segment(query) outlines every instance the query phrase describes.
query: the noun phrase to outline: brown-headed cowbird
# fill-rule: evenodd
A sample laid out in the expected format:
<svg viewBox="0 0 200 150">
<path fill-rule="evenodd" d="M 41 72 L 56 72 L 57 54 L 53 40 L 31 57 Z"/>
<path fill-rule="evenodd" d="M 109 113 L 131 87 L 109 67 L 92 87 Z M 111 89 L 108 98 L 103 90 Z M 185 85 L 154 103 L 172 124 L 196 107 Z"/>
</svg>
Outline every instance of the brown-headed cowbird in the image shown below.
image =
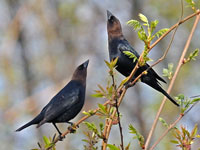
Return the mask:
<svg viewBox="0 0 200 150">
<path fill-rule="evenodd" d="M 53 124 L 60 135 L 62 134 L 59 130 L 56 125 L 56 123 L 64 123 L 64 122 L 72 124 L 70 121 L 72 119 L 80 112 L 84 104 L 85 99 L 86 81 L 87 72 L 87 68 L 89 61 L 88 59 L 87 61 L 77 67 L 72 77 L 72 79 L 59 93 L 54 96 L 51 100 L 42 110 L 39 115 L 34 118 L 34 119 L 18 129 L 15 131 L 20 131 L 30 126 L 30 125 L 37 124 L 37 128 L 44 124 L 48 122 Z"/>
<path fill-rule="evenodd" d="M 124 54 L 124 51 L 128 51 L 132 53 L 138 58 L 140 57 L 139 55 L 124 37 L 122 31 L 121 25 L 120 22 L 111 12 L 107 11 L 107 28 L 108 36 L 109 54 L 110 60 L 112 60 L 118 57 L 118 60 L 116 66 L 116 70 L 120 72 L 122 75 L 126 76 L 126 77 L 130 75 L 131 72 L 135 66 L 137 62 L 137 59 L 134 63 L 133 60 L 133 59 Z M 162 81 L 162 82 L 166 83 L 167 82 L 163 79 L 162 79 L 152 68 L 147 71 L 147 74 L 141 76 L 141 80 L 144 84 L 145 83 L 156 90 L 162 93 L 172 102 L 176 105 L 179 106 L 179 104 L 177 104 L 175 100 L 168 95 L 166 91 L 162 89 L 158 80 Z M 148 68 L 150 67 L 148 66 L 150 65 L 146 64 L 145 65 L 139 68 L 134 75 L 132 80 L 133 80 L 144 71 Z"/>
</svg>

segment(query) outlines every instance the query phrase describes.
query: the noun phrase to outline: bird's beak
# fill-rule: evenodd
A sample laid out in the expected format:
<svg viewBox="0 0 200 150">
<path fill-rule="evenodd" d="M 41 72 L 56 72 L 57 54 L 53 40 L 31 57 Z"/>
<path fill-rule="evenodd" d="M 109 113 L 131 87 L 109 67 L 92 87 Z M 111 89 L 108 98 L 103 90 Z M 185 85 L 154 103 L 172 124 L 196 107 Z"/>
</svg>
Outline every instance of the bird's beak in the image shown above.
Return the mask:
<svg viewBox="0 0 200 150">
<path fill-rule="evenodd" d="M 89 59 L 83 63 L 84 68 L 88 68 L 87 67 L 89 63 Z"/>
<path fill-rule="evenodd" d="M 107 9 L 107 20 L 110 20 L 111 16 L 113 16 L 113 14 L 109 11 Z"/>
</svg>

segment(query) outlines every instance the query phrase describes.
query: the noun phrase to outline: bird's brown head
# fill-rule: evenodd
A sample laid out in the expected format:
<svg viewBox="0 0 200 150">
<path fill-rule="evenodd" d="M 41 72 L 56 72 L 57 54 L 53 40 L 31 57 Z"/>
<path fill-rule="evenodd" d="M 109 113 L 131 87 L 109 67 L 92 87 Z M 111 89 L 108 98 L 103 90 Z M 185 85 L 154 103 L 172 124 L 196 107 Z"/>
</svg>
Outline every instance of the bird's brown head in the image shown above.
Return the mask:
<svg viewBox="0 0 200 150">
<path fill-rule="evenodd" d="M 116 37 L 120 38 L 123 37 L 122 30 L 120 22 L 111 12 L 107 10 L 107 28 L 108 36 L 109 40 L 114 38 Z"/>
<path fill-rule="evenodd" d="M 89 63 L 89 60 L 86 61 L 77 67 L 75 71 L 74 72 L 73 77 L 72 75 L 72 80 L 74 80 L 81 81 L 81 82 L 84 86 L 86 83 L 87 72 L 87 68 Z"/>
</svg>

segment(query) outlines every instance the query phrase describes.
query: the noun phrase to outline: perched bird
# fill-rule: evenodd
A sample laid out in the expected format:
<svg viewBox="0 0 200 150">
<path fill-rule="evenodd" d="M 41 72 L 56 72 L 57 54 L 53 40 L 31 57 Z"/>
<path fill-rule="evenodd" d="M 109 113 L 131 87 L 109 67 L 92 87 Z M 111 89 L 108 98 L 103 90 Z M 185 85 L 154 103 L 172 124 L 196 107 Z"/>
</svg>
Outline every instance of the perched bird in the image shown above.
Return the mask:
<svg viewBox="0 0 200 150">
<path fill-rule="evenodd" d="M 68 122 L 72 119 L 80 112 L 84 104 L 85 98 L 86 83 L 87 69 L 89 61 L 88 59 L 87 61 L 77 67 L 72 77 L 72 79 L 59 93 L 54 96 L 51 100 L 42 110 L 39 115 L 37 115 L 34 119 L 18 129 L 15 131 L 20 131 L 32 125 L 37 124 L 37 128 L 44 124 L 48 122 L 53 124 L 60 135 L 61 137 L 62 133 L 59 130 L 56 125 L 56 123 L 60 123 L 64 122 L 72 124 L 74 123 Z"/>
<path fill-rule="evenodd" d="M 121 25 L 120 22 L 111 12 L 107 11 L 107 29 L 108 37 L 109 53 L 110 61 L 118 57 L 118 60 L 116 66 L 116 70 L 120 72 L 122 75 L 126 76 L 126 77 L 130 75 L 131 72 L 135 66 L 137 62 L 138 61 L 133 62 L 133 59 L 129 58 L 128 56 L 124 54 L 124 51 L 128 51 L 132 53 L 138 58 L 140 57 L 139 55 L 124 37 L 122 31 Z M 162 82 L 166 83 L 167 82 L 163 79 L 162 79 L 152 68 L 147 71 L 147 74 L 141 76 L 141 81 L 146 84 L 165 95 L 168 99 L 176 105 L 179 106 L 179 104 L 177 104 L 175 100 L 168 95 L 166 91 L 162 89 L 158 80 L 162 81 Z M 147 64 L 146 64 L 138 69 L 133 77 L 133 80 L 150 66 Z"/>
</svg>

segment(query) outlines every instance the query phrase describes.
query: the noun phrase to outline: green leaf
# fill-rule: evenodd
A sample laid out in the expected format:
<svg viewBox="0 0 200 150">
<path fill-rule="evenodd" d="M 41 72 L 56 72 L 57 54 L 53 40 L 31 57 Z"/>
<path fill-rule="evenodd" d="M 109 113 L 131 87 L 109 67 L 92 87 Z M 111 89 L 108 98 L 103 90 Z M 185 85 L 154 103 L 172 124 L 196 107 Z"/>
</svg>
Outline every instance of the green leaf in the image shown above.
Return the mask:
<svg viewBox="0 0 200 150">
<path fill-rule="evenodd" d="M 90 96 L 97 98 L 102 98 L 104 96 L 103 93 L 99 93 L 101 92 L 94 94 L 93 94 Z"/>
<path fill-rule="evenodd" d="M 164 68 L 163 71 L 163 76 L 168 76 L 168 69 Z"/>
<path fill-rule="evenodd" d="M 197 57 L 199 53 L 199 49 L 195 49 L 194 51 L 190 53 L 188 58 L 186 59 L 185 59 L 184 63 L 190 62 L 192 60 L 196 60 L 196 56 Z"/>
<path fill-rule="evenodd" d="M 47 137 L 45 136 L 43 136 L 44 143 L 47 145 L 49 145 L 51 143 Z"/>
<path fill-rule="evenodd" d="M 130 141 L 129 143 L 125 148 L 125 150 L 129 150 L 130 148 L 130 143 L 131 145 Z"/>
<path fill-rule="evenodd" d="M 165 76 L 169 78 L 167 79 L 172 79 L 173 73 L 173 63 L 169 63 L 168 65 L 168 69 L 164 68 L 163 71 L 163 76 Z"/>
<path fill-rule="evenodd" d="M 127 26 L 128 25 L 132 26 L 135 31 L 140 30 L 142 26 L 139 21 L 135 20 L 130 20 L 127 22 Z"/>
<path fill-rule="evenodd" d="M 89 110 L 88 112 L 84 111 L 82 113 L 86 115 L 91 116 L 95 114 L 93 110 Z"/>
<path fill-rule="evenodd" d="M 174 67 L 173 63 L 169 63 L 168 66 L 169 71 L 172 72 L 173 70 L 173 65 Z"/>
<path fill-rule="evenodd" d="M 100 109 L 101 110 L 106 114 L 107 114 L 107 111 L 105 106 L 101 104 L 98 104 L 98 106 Z"/>
<path fill-rule="evenodd" d="M 154 35 L 158 38 L 164 34 L 170 29 L 167 28 L 163 28 L 165 29 L 162 29 L 155 33 Z"/>
<path fill-rule="evenodd" d="M 130 123 L 129 127 L 130 133 L 135 134 L 137 133 L 137 131 Z"/>
<path fill-rule="evenodd" d="M 85 111 L 81 112 L 86 115 L 90 116 L 90 113 L 89 113 Z"/>
<path fill-rule="evenodd" d="M 120 86 L 124 85 L 128 80 L 129 77 L 126 77 L 125 80 L 124 78 L 120 84 Z"/>
<path fill-rule="evenodd" d="M 129 128 L 130 131 L 129 132 L 136 135 L 137 138 L 140 144 L 140 148 L 141 146 L 143 149 L 144 145 L 144 137 L 133 127 L 130 123 Z"/>
<path fill-rule="evenodd" d="M 144 30 L 142 29 L 141 29 L 137 32 L 138 34 L 138 38 L 139 36 L 140 40 L 145 41 L 147 40 L 147 36 Z"/>
<path fill-rule="evenodd" d="M 196 98 L 192 100 L 192 104 L 196 102 L 200 101 L 200 98 Z"/>
<path fill-rule="evenodd" d="M 100 129 L 101 133 L 104 129 L 104 124 L 102 123 L 99 124 Z"/>
<path fill-rule="evenodd" d="M 110 63 L 108 61 L 104 60 L 108 68 L 111 69 L 112 68 Z"/>
<path fill-rule="evenodd" d="M 151 30 L 151 33 L 153 33 L 156 27 L 159 22 L 158 20 L 155 20 L 151 22 L 150 26 Z"/>
<path fill-rule="evenodd" d="M 195 2 L 192 0 L 184 0 L 188 3 L 188 7 L 190 7 L 194 10 L 197 10 L 195 9 L 196 5 Z"/>
<path fill-rule="evenodd" d="M 196 138 L 200 138 L 200 135 L 196 135 Z"/>
<path fill-rule="evenodd" d="M 141 20 L 147 24 L 148 24 L 148 20 L 147 17 L 140 13 L 139 12 L 139 16 Z"/>
<path fill-rule="evenodd" d="M 179 144 L 179 142 L 175 140 L 170 140 L 170 142 L 175 144 Z"/>
<path fill-rule="evenodd" d="M 92 131 L 97 134 L 98 134 L 98 131 L 96 125 L 94 123 L 84 122 L 83 122 L 86 126 L 87 124 L 88 129 Z"/>
<path fill-rule="evenodd" d="M 124 54 L 130 58 L 133 58 L 133 62 L 136 62 L 137 58 L 138 59 L 136 55 L 129 51 L 123 51 Z"/>
<path fill-rule="evenodd" d="M 191 137 L 194 138 L 196 136 L 198 129 L 198 127 L 196 123 L 195 126 L 192 131 L 191 133 Z"/>
<path fill-rule="evenodd" d="M 118 57 L 115 58 L 115 59 L 111 61 L 111 64 L 113 68 L 116 66 L 118 59 Z"/>
<path fill-rule="evenodd" d="M 168 128 L 169 126 L 165 120 L 163 118 L 159 117 L 159 120 L 163 125 L 164 126 Z"/>
<path fill-rule="evenodd" d="M 176 100 L 184 100 L 185 98 L 186 97 L 182 94 L 180 94 L 176 97 L 174 97 L 178 99 Z"/>
<path fill-rule="evenodd" d="M 83 142 L 89 143 L 89 141 L 85 139 L 82 139 Z"/>
<path fill-rule="evenodd" d="M 107 93 L 106 92 L 103 87 L 99 84 L 97 85 L 103 93 Z"/>
<path fill-rule="evenodd" d="M 114 145 L 110 144 L 107 144 L 107 147 L 111 150 L 121 150 L 119 148 Z"/>
</svg>

